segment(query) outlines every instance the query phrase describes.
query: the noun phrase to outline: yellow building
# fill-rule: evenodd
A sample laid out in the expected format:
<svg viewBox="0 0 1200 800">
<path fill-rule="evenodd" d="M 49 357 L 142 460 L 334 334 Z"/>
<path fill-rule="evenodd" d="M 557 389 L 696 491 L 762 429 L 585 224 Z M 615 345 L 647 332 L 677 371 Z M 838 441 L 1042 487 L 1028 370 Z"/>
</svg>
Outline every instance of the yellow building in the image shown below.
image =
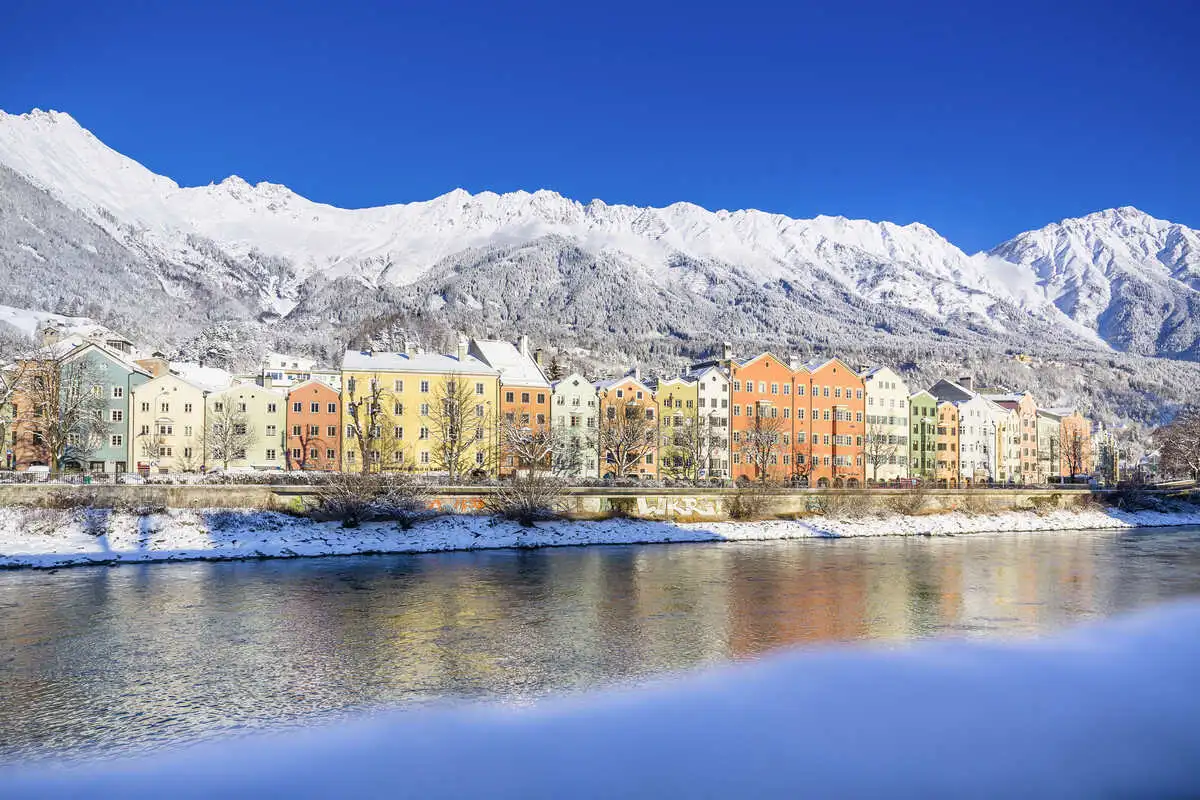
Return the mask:
<svg viewBox="0 0 1200 800">
<path fill-rule="evenodd" d="M 362 471 L 365 461 L 372 471 L 403 470 L 444 473 L 453 478 L 465 478 L 476 472 L 495 475 L 497 463 L 496 442 L 499 396 L 499 372 L 469 354 L 464 340 L 454 356 L 413 352 L 345 351 L 342 366 L 343 471 Z"/>
<path fill-rule="evenodd" d="M 707 460 L 698 420 L 698 388 L 695 378 L 686 377 L 658 380 L 655 396 L 659 409 L 659 469 L 661 477 L 690 480 L 697 478 Z"/>
</svg>

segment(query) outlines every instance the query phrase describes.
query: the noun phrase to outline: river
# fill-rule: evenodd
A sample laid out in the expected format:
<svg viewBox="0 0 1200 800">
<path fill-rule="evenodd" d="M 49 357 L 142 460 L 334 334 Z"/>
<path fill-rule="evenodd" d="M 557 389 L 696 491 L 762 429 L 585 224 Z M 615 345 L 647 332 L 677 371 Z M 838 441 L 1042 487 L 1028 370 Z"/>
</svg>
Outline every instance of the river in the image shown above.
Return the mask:
<svg viewBox="0 0 1200 800">
<path fill-rule="evenodd" d="M 1200 528 L 1086 532 L 506 550 L 417 555 L 136 565 L 0 572 L 0 763 L 49 758 L 112 757 L 259 729 L 307 725 L 343 714 L 468 698 L 524 703 L 543 694 L 633 682 L 705 665 L 754 658 L 779 648 L 870 640 L 896 644 L 933 636 L 1005 637 L 1039 634 L 1088 619 L 1200 593 Z"/>
</svg>

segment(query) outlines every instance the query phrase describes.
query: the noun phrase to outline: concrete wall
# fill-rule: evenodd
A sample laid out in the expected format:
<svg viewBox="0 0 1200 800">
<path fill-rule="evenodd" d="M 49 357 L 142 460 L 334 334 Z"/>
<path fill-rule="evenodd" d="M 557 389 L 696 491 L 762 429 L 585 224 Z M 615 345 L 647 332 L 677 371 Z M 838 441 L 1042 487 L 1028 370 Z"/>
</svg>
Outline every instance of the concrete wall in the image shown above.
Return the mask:
<svg viewBox="0 0 1200 800">
<path fill-rule="evenodd" d="M 763 517 L 788 517 L 815 514 L 875 514 L 897 511 L 924 513 L 958 510 L 980 513 L 1033 508 L 1062 508 L 1091 499 L 1092 493 L 1084 489 L 931 490 L 923 493 L 920 508 L 913 509 L 915 494 L 904 490 L 808 490 L 768 490 L 762 498 Z M 114 485 L 0 484 L 0 505 L 53 505 L 82 502 L 102 507 L 243 508 L 301 511 L 313 495 L 313 487 L 250 485 Z M 728 508 L 738 491 L 731 489 L 664 488 L 576 488 L 566 491 L 566 515 L 582 519 L 619 515 L 659 520 L 702 521 L 728 519 Z M 470 513 L 482 510 L 486 499 L 493 490 L 487 487 L 456 487 L 437 490 L 432 503 L 446 512 Z"/>
</svg>

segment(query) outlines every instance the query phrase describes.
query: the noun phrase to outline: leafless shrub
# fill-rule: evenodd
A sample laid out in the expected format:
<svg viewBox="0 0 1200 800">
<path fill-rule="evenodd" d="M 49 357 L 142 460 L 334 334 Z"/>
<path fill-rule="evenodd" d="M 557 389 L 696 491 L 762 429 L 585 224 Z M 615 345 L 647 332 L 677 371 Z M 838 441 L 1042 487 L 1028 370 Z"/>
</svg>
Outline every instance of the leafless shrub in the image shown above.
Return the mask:
<svg viewBox="0 0 1200 800">
<path fill-rule="evenodd" d="M 742 521 L 747 521 L 761 519 L 766 516 L 771 503 L 771 496 L 768 485 L 760 482 L 744 482 L 739 484 L 732 495 L 727 495 L 726 510 L 731 519 Z"/>
<path fill-rule="evenodd" d="M 869 516 L 874 510 L 871 496 L 866 491 L 840 491 L 836 490 L 821 494 L 823 505 L 823 512 L 825 516 L 842 518 L 858 518 Z"/>
<path fill-rule="evenodd" d="M 319 487 L 309 513 L 315 519 L 340 521 L 343 527 L 353 528 L 366 521 L 393 520 L 399 522 L 401 527 L 407 529 L 419 518 L 430 513 L 428 488 L 418 479 L 409 473 L 377 474 L 337 473 Z"/>
<path fill-rule="evenodd" d="M 486 508 L 493 513 L 518 522 L 524 526 L 530 526 L 536 521 L 558 518 L 562 512 L 566 482 L 553 476 L 531 472 L 516 475 L 509 481 L 502 483 L 486 502 Z"/>
<path fill-rule="evenodd" d="M 888 506 L 897 514 L 908 516 L 918 516 L 927 510 L 930 499 L 930 491 L 927 484 L 920 482 L 910 488 L 889 497 Z"/>
</svg>

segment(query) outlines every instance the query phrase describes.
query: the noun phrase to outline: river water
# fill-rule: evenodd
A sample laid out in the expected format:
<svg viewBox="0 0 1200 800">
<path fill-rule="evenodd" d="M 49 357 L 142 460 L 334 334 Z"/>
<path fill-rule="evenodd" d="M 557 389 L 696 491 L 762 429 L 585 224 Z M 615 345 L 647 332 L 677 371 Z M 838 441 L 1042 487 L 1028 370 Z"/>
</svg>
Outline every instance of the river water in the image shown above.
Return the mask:
<svg viewBox="0 0 1200 800">
<path fill-rule="evenodd" d="M 46 758 L 119 756 L 231 733 L 312 724 L 344 713 L 467 698 L 522 702 L 544 694 L 606 686 L 715 663 L 755 658 L 775 649 L 864 640 L 900 643 L 933 636 L 1004 637 L 1034 634 L 1200 592 L 1200 528 L 1118 532 L 1085 532 L 711 544 L 626 546 L 264 561 L 134 565 L 0 573 L 0 763 Z"/>
</svg>

